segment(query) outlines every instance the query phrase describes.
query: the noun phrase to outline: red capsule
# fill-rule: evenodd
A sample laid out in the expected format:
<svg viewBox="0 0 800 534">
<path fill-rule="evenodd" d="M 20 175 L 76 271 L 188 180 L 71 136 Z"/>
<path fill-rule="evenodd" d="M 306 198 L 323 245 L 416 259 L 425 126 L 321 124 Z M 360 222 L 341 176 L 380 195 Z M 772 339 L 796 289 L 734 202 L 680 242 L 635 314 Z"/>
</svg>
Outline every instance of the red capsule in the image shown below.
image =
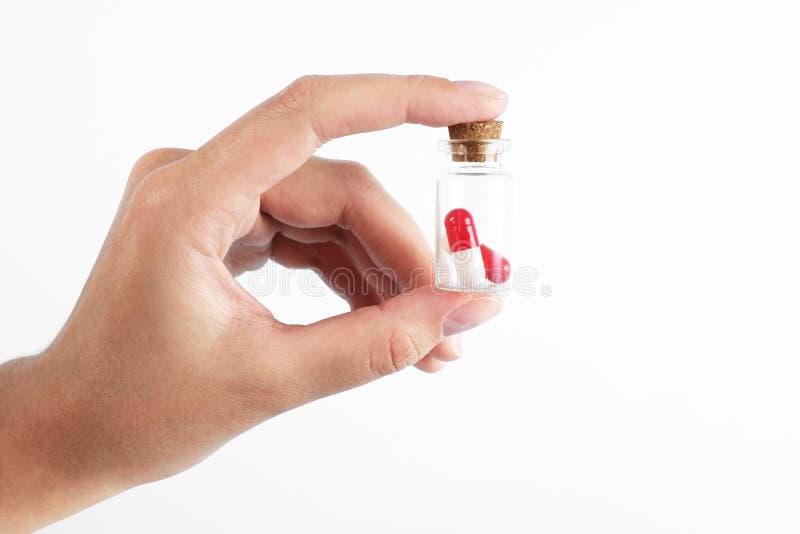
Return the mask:
<svg viewBox="0 0 800 534">
<path fill-rule="evenodd" d="M 451 252 L 457 252 L 474 248 L 479 246 L 479 243 L 475 227 L 473 218 L 469 211 L 461 208 L 458 208 L 451 211 L 446 215 L 444 223 L 447 237 Z"/>
<path fill-rule="evenodd" d="M 480 245 L 480 247 L 487 279 L 494 283 L 503 283 L 509 279 L 511 270 L 510 263 L 506 258 L 485 245 Z"/>
</svg>

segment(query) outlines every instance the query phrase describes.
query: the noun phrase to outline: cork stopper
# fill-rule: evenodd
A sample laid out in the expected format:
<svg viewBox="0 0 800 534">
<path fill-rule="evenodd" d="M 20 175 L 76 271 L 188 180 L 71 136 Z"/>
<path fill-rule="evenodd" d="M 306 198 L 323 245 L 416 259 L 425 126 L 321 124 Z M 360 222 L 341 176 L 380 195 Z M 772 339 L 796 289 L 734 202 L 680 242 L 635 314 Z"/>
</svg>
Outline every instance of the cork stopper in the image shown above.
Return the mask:
<svg viewBox="0 0 800 534">
<path fill-rule="evenodd" d="M 498 161 L 497 146 L 501 136 L 503 121 L 493 120 L 485 122 L 476 122 L 456 124 L 448 127 L 452 159 L 457 162 L 475 162 Z"/>
</svg>

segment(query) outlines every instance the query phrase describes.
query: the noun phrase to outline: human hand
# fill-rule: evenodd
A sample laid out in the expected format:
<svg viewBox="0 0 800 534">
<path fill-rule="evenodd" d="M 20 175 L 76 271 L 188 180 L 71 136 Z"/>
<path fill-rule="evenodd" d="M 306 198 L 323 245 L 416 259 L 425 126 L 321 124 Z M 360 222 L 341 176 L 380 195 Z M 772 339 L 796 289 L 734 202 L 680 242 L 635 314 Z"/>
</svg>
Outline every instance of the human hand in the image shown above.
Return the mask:
<svg viewBox="0 0 800 534">
<path fill-rule="evenodd" d="M 313 151 L 331 138 L 413 122 L 434 126 L 496 118 L 506 106 L 506 94 L 488 85 L 418 76 L 358 75 L 302 78 L 242 117 L 196 151 L 163 149 L 145 155 L 134 167 L 116 218 L 75 310 L 52 346 L 39 356 L 13 361 L 0 368 L 0 523 L 26 529 L 40 526 L 135 485 L 169 476 L 197 463 L 234 436 L 272 416 L 315 399 L 351 388 L 413 364 L 430 372 L 456 356 L 447 337 L 486 321 L 501 309 L 496 297 L 438 292 L 432 288 L 431 254 L 417 226 L 360 164 L 312 158 Z M 317 267 L 324 276 L 344 267 L 358 276 L 381 269 L 394 273 L 388 294 L 374 284 L 365 292 L 349 296 L 354 311 L 305 326 L 282 324 L 234 280 L 233 275 L 261 266 L 270 257 L 290 267 Z"/>
</svg>

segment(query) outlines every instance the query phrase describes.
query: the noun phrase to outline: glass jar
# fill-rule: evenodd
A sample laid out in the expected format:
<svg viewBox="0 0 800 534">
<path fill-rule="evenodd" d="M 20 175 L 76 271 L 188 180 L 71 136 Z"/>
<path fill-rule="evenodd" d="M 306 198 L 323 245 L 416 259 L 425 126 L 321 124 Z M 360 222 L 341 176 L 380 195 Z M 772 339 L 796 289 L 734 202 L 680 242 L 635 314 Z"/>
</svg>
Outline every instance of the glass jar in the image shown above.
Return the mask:
<svg viewBox="0 0 800 534">
<path fill-rule="evenodd" d="M 511 284 L 511 230 L 513 203 L 513 187 L 511 174 L 502 167 L 502 155 L 510 149 L 510 141 L 501 139 L 480 139 L 472 140 L 456 139 L 441 142 L 441 146 L 450 157 L 450 166 L 439 176 L 437 188 L 436 242 L 436 286 L 445 291 L 499 293 Z"/>
</svg>

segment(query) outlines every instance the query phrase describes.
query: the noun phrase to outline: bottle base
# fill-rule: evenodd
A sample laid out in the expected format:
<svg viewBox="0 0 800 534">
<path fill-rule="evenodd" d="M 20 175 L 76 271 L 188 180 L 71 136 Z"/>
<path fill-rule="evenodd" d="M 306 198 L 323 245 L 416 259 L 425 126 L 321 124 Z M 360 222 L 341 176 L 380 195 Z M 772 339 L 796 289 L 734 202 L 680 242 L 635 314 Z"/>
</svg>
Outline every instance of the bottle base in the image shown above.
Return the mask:
<svg viewBox="0 0 800 534">
<path fill-rule="evenodd" d="M 507 294 L 509 290 L 509 284 L 505 283 L 497 284 L 487 281 L 485 285 L 475 286 L 468 287 L 460 284 L 455 284 L 437 281 L 434 286 L 439 290 L 447 292 L 492 295 L 497 294 L 503 296 Z"/>
</svg>

